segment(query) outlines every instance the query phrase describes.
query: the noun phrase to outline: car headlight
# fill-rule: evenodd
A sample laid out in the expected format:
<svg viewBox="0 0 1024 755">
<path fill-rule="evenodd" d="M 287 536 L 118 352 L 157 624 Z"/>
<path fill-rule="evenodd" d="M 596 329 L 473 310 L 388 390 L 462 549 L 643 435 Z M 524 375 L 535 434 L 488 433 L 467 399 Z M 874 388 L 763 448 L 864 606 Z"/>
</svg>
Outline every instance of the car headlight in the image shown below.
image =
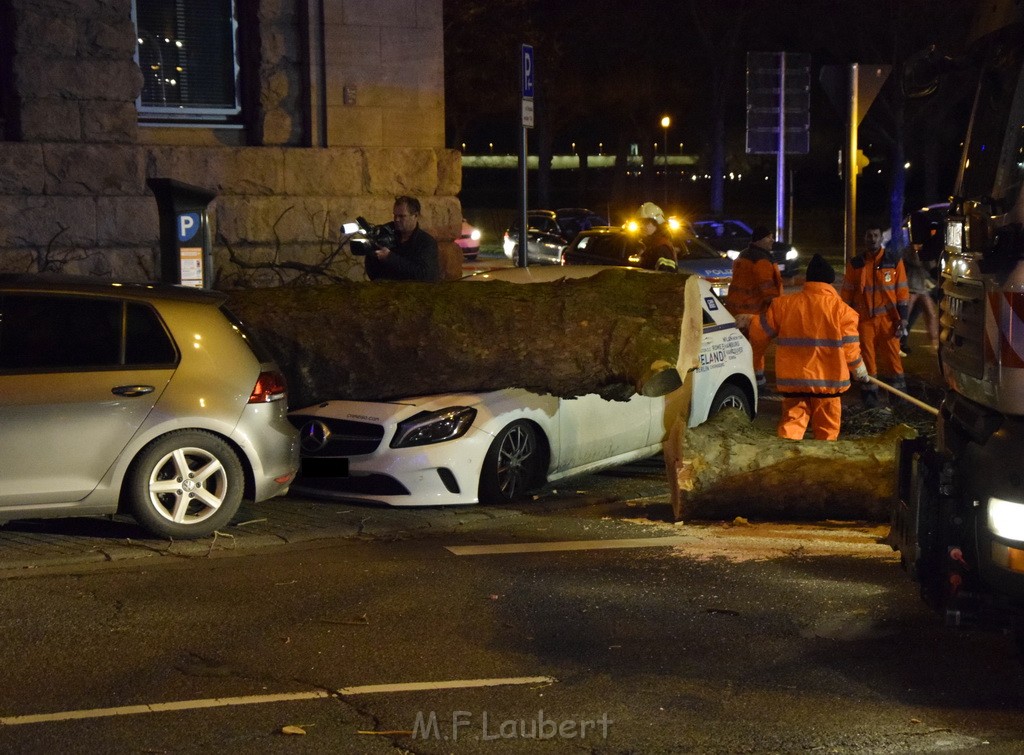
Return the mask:
<svg viewBox="0 0 1024 755">
<path fill-rule="evenodd" d="M 797 259 L 798 253 L 795 248 L 792 248 L 787 251 L 784 258 L 788 261 Z"/>
<path fill-rule="evenodd" d="M 1009 501 L 997 498 L 989 498 L 987 509 L 987 519 L 988 529 L 997 536 L 1011 540 L 1024 541 L 1024 504 Z"/>
<path fill-rule="evenodd" d="M 739 256 L 741 252 L 738 250 L 733 250 L 731 249 L 726 252 L 726 256 L 731 260 L 736 260 Z"/>
<path fill-rule="evenodd" d="M 470 234 L 470 238 L 474 241 L 479 241 L 481 238 L 481 233 L 479 229 L 473 229 Z"/>
<path fill-rule="evenodd" d="M 410 447 L 431 444 L 456 439 L 464 435 L 472 425 L 477 413 L 474 408 L 457 406 L 431 412 L 422 412 L 400 423 L 390 444 L 392 448 Z"/>
</svg>

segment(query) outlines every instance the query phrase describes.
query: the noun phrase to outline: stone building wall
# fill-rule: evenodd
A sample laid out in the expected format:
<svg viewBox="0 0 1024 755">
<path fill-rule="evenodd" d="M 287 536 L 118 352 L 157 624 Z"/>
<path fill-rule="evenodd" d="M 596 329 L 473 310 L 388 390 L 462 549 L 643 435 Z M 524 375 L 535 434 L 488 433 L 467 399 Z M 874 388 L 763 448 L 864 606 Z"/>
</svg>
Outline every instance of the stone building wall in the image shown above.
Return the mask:
<svg viewBox="0 0 1024 755">
<path fill-rule="evenodd" d="M 415 194 L 423 204 L 422 226 L 438 238 L 447 277 L 457 277 L 462 256 L 452 241 L 461 226 L 459 153 L 443 149 L 443 58 L 441 42 L 441 0 L 316 0 L 317 14 L 299 13 L 296 0 L 261 0 L 237 4 L 255 11 L 250 39 L 258 52 L 245 129 L 140 125 L 135 103 L 143 83 L 134 56 L 135 35 L 130 0 L 6 0 L 9 22 L 0 31 L 0 42 L 13 69 L 2 101 L 3 140 L 0 144 L 0 272 L 60 271 L 134 280 L 153 279 L 159 269 L 159 229 L 156 202 L 145 181 L 153 177 L 171 178 L 218 193 L 209 207 L 218 287 L 278 284 L 328 262 L 332 276 L 362 278 L 362 262 L 338 247 L 340 224 L 362 214 L 374 223 L 390 220 L 394 195 Z M 347 38 L 377 39 L 377 64 L 345 68 Z M 323 77 L 316 76 L 316 25 L 323 21 Z M 356 90 L 355 100 L 333 106 L 340 80 Z M 395 49 L 381 40 L 420 38 L 397 59 Z M 380 123 L 376 130 L 352 123 Z M 403 79 L 397 72 L 415 70 Z"/>
</svg>

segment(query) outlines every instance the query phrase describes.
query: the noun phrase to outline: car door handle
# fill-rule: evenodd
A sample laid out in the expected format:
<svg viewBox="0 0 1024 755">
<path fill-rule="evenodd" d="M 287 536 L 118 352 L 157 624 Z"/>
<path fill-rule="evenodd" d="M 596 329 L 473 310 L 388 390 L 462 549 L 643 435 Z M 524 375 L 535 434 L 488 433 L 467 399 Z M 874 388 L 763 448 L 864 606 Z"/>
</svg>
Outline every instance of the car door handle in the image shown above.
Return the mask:
<svg viewBox="0 0 1024 755">
<path fill-rule="evenodd" d="M 112 388 L 111 392 L 116 395 L 128 397 L 133 397 L 148 394 L 154 391 L 156 387 L 149 385 L 126 385 Z"/>
</svg>

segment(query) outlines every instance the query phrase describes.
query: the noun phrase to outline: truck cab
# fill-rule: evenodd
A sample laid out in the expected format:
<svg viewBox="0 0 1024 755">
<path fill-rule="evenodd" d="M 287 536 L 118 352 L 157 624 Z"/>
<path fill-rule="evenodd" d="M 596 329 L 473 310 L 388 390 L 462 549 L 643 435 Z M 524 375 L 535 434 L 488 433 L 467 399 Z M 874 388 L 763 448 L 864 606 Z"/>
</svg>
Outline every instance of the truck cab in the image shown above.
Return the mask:
<svg viewBox="0 0 1024 755">
<path fill-rule="evenodd" d="M 949 204 L 941 264 L 941 341 L 939 357 L 946 390 L 933 438 L 916 438 L 901 445 L 897 468 L 898 499 L 894 509 L 891 542 L 911 575 L 920 582 L 922 597 L 952 625 L 1008 628 L 1024 636 L 1024 462 L 1024 191 L 1024 27 L 1021 4 L 1012 0 L 987 4 L 978 18 L 967 55 L 951 63 L 961 80 L 974 80 L 976 87 L 957 178 Z"/>
</svg>

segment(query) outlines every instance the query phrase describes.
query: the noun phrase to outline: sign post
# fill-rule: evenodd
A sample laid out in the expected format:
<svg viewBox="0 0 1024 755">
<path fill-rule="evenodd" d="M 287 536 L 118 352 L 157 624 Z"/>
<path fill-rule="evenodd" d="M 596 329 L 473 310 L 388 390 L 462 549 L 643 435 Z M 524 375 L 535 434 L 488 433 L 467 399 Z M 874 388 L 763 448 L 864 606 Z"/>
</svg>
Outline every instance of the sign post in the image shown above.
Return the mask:
<svg viewBox="0 0 1024 755">
<path fill-rule="evenodd" d="M 785 154 L 805 154 L 809 151 L 810 59 L 807 54 L 767 53 L 750 52 L 747 58 L 747 140 L 746 153 L 751 154 L 775 154 L 777 158 L 776 187 L 776 238 L 780 241 L 785 225 Z"/>
<path fill-rule="evenodd" d="M 527 224 L 528 192 L 528 161 L 527 138 L 528 129 L 534 127 L 534 104 L 535 82 L 534 52 L 532 45 L 522 44 L 521 49 L 521 119 L 519 154 L 520 198 L 520 222 L 517 266 L 526 268 L 528 264 L 527 247 L 528 243 Z"/>
</svg>

